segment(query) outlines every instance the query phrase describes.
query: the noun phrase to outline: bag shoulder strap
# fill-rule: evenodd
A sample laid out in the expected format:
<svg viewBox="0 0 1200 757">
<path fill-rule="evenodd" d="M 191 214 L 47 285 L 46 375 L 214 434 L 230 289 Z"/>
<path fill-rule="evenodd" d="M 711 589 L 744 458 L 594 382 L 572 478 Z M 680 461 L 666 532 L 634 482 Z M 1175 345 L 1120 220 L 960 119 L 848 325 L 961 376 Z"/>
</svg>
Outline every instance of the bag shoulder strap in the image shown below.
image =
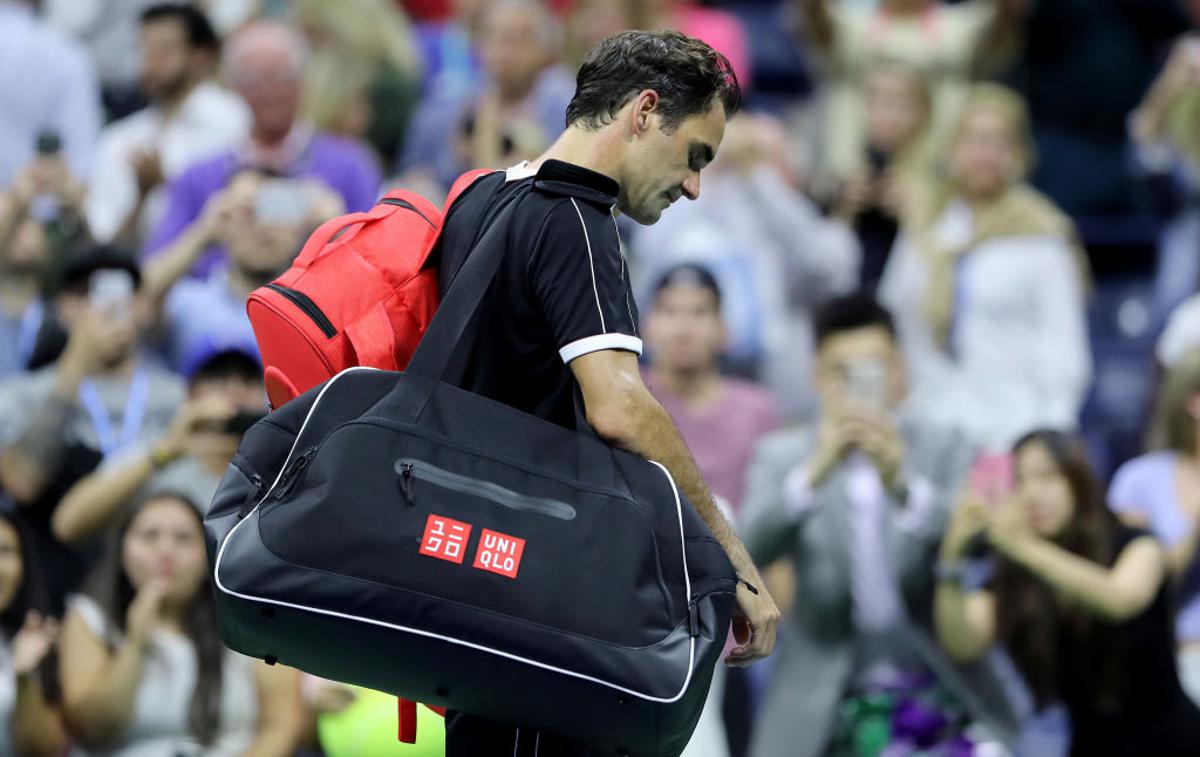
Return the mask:
<svg viewBox="0 0 1200 757">
<path fill-rule="evenodd" d="M 456 354 L 461 353 L 465 336 L 474 322 L 485 294 L 503 259 L 511 220 L 524 197 L 519 196 L 512 199 L 505 208 L 495 216 L 468 255 L 420 342 L 406 371 L 439 381 L 445 380 Z M 451 196 L 454 200 L 484 172 L 469 172 L 456 182 Z M 444 217 L 451 210 L 448 203 Z"/>
</svg>

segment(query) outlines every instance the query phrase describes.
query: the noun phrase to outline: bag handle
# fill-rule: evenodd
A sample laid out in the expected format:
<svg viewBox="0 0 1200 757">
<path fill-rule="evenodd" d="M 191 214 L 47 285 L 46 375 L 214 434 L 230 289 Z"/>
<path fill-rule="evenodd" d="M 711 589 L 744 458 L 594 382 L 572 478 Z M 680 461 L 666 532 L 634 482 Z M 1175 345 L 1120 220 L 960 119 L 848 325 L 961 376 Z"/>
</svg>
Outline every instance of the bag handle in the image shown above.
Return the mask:
<svg viewBox="0 0 1200 757">
<path fill-rule="evenodd" d="M 377 209 L 367 212 L 358 212 L 335 217 L 323 223 L 312 233 L 293 263 L 294 268 L 305 269 L 309 267 L 332 240 L 334 236 L 344 229 L 356 224 L 368 222 L 376 219 L 382 215 Z"/>
</svg>

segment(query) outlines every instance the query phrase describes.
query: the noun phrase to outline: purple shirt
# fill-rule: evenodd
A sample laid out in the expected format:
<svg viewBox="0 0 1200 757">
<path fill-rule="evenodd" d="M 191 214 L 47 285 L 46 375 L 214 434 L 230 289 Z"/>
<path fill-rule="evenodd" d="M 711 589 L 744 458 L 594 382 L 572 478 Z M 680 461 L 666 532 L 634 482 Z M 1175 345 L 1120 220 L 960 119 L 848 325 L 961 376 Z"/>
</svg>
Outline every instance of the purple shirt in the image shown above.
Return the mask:
<svg viewBox="0 0 1200 757">
<path fill-rule="evenodd" d="M 365 211 L 373 205 L 380 195 L 381 176 L 377 162 L 367 149 L 356 141 L 324 134 L 315 134 L 289 163 L 286 173 L 292 178 L 317 178 L 342 197 L 348 212 Z M 199 217 L 208 199 L 226 187 L 242 165 L 239 151 L 231 150 L 192 166 L 171 183 L 168 190 L 168 208 L 143 250 L 143 258 L 151 257 L 163 249 Z M 192 269 L 192 275 L 203 278 L 227 258 L 225 247 L 212 246 Z"/>
<path fill-rule="evenodd" d="M 1114 477 L 1108 495 L 1109 507 L 1118 514 L 1128 514 L 1140 517 L 1159 540 L 1170 549 L 1180 543 L 1194 526 L 1179 499 L 1177 480 L 1178 454 L 1170 451 L 1157 451 L 1132 459 L 1119 468 Z M 1181 642 L 1200 642 L 1200 560 L 1195 560 L 1180 578 L 1176 596 L 1176 637 Z"/>
<path fill-rule="evenodd" d="M 645 379 L 648 387 L 672 417 L 683 439 L 692 453 L 704 478 L 714 493 L 726 500 L 735 513 L 739 510 L 744 493 L 746 473 L 758 440 L 779 426 L 779 417 L 775 401 L 768 391 L 758 385 L 739 379 L 723 379 L 718 400 L 702 410 L 690 408 L 679 398 L 670 394 L 647 372 Z"/>
</svg>

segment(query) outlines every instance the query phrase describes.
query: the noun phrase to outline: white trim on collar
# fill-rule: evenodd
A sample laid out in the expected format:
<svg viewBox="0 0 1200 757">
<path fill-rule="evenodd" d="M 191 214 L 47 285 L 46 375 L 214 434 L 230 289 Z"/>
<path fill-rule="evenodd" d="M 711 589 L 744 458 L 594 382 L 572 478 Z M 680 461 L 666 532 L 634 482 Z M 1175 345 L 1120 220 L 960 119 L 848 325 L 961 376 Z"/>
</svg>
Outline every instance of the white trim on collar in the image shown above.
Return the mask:
<svg viewBox="0 0 1200 757">
<path fill-rule="evenodd" d="M 522 161 L 522 162 L 510 167 L 505 170 L 505 179 L 506 183 L 532 177 L 537 174 L 537 169 L 533 167 L 529 161 Z"/>
</svg>

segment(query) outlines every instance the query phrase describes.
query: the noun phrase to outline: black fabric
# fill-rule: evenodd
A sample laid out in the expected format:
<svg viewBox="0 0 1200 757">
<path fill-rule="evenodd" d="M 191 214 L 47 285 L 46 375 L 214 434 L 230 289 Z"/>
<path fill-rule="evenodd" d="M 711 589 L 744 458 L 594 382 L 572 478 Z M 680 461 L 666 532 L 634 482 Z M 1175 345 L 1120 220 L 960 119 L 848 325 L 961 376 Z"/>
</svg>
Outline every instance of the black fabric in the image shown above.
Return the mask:
<svg viewBox="0 0 1200 757">
<path fill-rule="evenodd" d="M 1183 691 L 1176 670 L 1174 629 L 1170 581 L 1165 579 L 1152 603 L 1141 614 L 1117 628 L 1120 659 L 1099 656 L 1088 641 L 1065 629 L 1060 635 L 1058 654 L 1062 662 L 1059 685 L 1072 722 L 1072 754 L 1081 757 L 1123 756 L 1137 754 L 1180 757 L 1200 755 L 1200 712 Z M 1149 533 L 1140 529 L 1122 528 L 1116 538 L 1113 563 L 1132 541 Z M 1111 690 L 1115 696 L 1107 697 L 1097 693 Z M 1115 676 L 1115 687 L 1108 682 Z"/>
<path fill-rule="evenodd" d="M 405 374 L 354 368 L 286 404 L 249 430 L 205 518 L 222 639 L 236 651 L 348 682 L 547 733 L 566 734 L 605 753 L 674 757 L 682 751 L 699 717 L 727 631 L 736 581 L 729 559 L 664 469 L 628 452 L 441 380 L 458 374 L 460 358 L 479 349 L 484 290 L 504 261 L 508 219 L 497 217 L 455 279 Z M 525 541 L 519 569 L 503 576 L 481 562 L 485 529 Z M 466 524 L 449 560 L 424 553 L 435 518 Z M 528 194 L 561 190 L 532 183 Z"/>
<path fill-rule="evenodd" d="M 579 340 L 600 335 L 637 336 L 637 312 L 612 210 L 619 187 L 611 178 L 561 161 L 546 161 L 535 176 L 507 182 L 503 171 L 486 177 L 465 193 L 448 212 L 441 242 L 433 254 L 439 263 L 440 288 L 444 296 L 483 232 L 505 208 L 516 202 L 518 206 L 506 240 L 505 256 L 483 302 L 479 330 L 463 377 L 456 385 L 568 428 L 574 428 L 573 376 L 560 355 L 560 349 Z"/>
</svg>

